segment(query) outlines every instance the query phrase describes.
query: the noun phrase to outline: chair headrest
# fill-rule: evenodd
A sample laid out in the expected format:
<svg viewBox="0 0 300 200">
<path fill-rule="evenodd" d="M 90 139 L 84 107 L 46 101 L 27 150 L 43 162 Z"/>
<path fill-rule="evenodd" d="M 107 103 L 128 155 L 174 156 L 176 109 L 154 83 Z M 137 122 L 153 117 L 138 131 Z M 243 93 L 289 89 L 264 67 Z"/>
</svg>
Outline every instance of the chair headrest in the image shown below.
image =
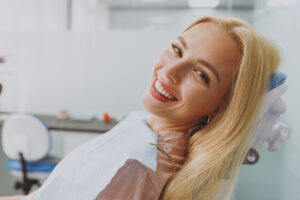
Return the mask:
<svg viewBox="0 0 300 200">
<path fill-rule="evenodd" d="M 269 91 L 284 83 L 287 77 L 286 74 L 283 73 L 278 71 L 279 72 L 277 72 L 270 77 L 268 85 L 268 89 Z"/>
<path fill-rule="evenodd" d="M 4 122 L 2 132 L 2 145 L 4 153 L 11 159 L 20 160 L 19 153 L 23 153 L 24 159 L 27 161 L 37 161 L 47 156 L 50 151 L 51 147 L 51 138 L 49 130 L 45 123 L 39 118 L 33 115 L 25 114 L 11 114 Z"/>
</svg>

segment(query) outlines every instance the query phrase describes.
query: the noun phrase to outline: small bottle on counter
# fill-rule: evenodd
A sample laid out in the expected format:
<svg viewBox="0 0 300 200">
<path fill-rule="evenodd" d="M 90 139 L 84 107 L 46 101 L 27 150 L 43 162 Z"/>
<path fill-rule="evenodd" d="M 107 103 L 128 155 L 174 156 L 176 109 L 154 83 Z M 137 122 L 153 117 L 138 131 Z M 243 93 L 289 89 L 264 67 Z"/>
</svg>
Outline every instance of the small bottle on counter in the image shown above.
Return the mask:
<svg viewBox="0 0 300 200">
<path fill-rule="evenodd" d="M 57 119 L 60 120 L 64 120 L 69 119 L 69 117 L 68 113 L 66 109 L 63 109 L 59 110 L 59 111 L 56 116 Z"/>
</svg>

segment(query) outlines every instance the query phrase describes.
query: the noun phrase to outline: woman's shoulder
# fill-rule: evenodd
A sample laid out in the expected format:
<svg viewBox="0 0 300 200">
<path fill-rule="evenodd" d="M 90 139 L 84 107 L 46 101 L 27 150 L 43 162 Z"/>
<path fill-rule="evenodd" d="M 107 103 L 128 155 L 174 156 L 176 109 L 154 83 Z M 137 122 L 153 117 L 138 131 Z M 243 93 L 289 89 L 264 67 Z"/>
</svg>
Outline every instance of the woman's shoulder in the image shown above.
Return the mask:
<svg viewBox="0 0 300 200">
<path fill-rule="evenodd" d="M 150 169 L 138 161 L 134 159 L 128 159 L 125 163 L 117 172 L 110 182 L 98 195 L 96 199 L 98 200 L 111 199 L 118 199 L 129 200 L 133 199 L 154 200 L 159 198 L 159 192 L 156 188 L 153 182 L 153 177 L 154 172 Z"/>
</svg>

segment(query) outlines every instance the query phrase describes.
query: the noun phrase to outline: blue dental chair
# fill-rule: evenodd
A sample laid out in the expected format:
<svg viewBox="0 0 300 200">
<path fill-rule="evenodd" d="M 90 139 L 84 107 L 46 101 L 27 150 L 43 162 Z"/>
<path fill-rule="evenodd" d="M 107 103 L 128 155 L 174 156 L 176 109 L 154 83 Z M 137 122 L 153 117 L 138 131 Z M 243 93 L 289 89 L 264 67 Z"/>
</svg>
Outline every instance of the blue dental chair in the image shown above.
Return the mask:
<svg viewBox="0 0 300 200">
<path fill-rule="evenodd" d="M 15 189 L 23 189 L 24 194 L 28 194 L 34 185 L 40 186 L 42 184 L 39 182 L 45 180 L 49 174 L 54 168 L 59 161 L 57 158 L 49 156 L 49 154 L 52 144 L 51 136 L 48 128 L 43 121 L 34 115 L 22 114 L 11 114 L 4 122 L 2 130 L 2 144 L 3 150 L 9 159 L 5 164 L 7 168 L 13 176 L 20 180 L 15 183 Z"/>
</svg>

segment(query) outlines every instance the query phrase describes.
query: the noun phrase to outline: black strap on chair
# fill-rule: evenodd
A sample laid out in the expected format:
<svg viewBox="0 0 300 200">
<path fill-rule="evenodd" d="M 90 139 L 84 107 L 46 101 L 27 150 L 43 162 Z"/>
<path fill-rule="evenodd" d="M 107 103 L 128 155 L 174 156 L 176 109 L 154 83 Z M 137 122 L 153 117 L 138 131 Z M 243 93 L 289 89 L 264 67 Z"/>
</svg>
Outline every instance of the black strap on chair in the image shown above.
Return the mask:
<svg viewBox="0 0 300 200">
<path fill-rule="evenodd" d="M 27 195 L 31 189 L 32 186 L 35 185 L 41 186 L 41 185 L 37 179 L 30 179 L 27 177 L 27 173 L 26 162 L 24 158 L 23 153 L 20 152 L 19 154 L 22 167 L 23 178 L 23 182 L 22 182 L 17 181 L 15 184 L 15 189 L 20 189 L 21 187 L 25 195 Z"/>
</svg>

